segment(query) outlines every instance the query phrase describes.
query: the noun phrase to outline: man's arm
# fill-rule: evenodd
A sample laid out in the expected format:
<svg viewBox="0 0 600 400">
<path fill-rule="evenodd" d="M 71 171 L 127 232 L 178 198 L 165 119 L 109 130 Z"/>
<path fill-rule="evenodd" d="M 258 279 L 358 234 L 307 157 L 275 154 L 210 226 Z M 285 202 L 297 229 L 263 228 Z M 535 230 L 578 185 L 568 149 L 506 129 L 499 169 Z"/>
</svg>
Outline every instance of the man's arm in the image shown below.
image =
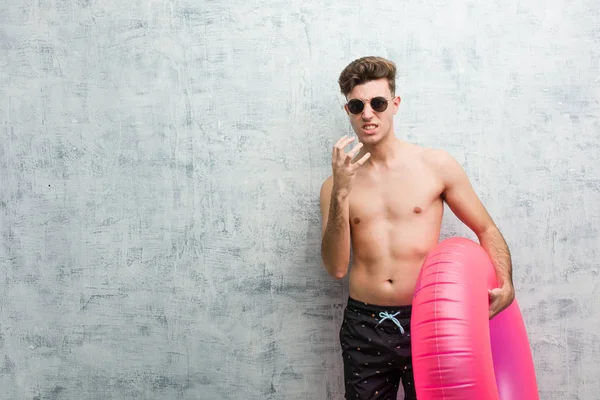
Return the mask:
<svg viewBox="0 0 600 400">
<path fill-rule="evenodd" d="M 514 299 L 514 289 L 512 277 L 512 264 L 511 255 L 506 241 L 477 195 L 474 190 L 462 166 L 449 154 L 443 151 L 436 151 L 435 160 L 444 185 L 443 197 L 449 207 L 456 216 L 476 234 L 482 247 L 487 251 L 494 266 L 498 280 L 499 289 L 495 289 L 490 292 L 491 301 L 490 310 L 490 318 L 492 318 L 511 304 Z"/>
<path fill-rule="evenodd" d="M 342 279 L 347 273 L 350 256 L 350 239 L 349 208 L 348 195 L 341 191 L 337 191 L 333 189 L 333 180 L 331 176 L 324 181 L 321 188 L 320 195 L 320 205 L 322 220 L 322 234 L 321 255 L 327 272 L 336 279 Z"/>
</svg>

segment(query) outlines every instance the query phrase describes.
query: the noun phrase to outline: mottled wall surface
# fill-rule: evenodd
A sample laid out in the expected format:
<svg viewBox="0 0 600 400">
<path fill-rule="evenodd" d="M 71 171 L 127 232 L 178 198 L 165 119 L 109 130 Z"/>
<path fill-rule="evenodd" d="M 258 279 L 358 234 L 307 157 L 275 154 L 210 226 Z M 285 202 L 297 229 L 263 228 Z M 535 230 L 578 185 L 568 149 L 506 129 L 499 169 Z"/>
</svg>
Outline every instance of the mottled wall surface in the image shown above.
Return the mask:
<svg viewBox="0 0 600 400">
<path fill-rule="evenodd" d="M 2 399 L 341 399 L 343 390 L 338 334 L 347 283 L 328 278 L 320 264 L 318 190 L 330 170 L 330 148 L 336 138 L 350 132 L 335 79 L 351 59 L 368 54 L 385 55 L 398 63 L 398 86 L 403 102 L 396 121 L 397 135 L 420 144 L 448 149 L 463 165 L 512 248 L 518 297 L 530 335 L 542 399 L 596 400 L 600 391 L 599 233 L 600 215 L 600 0 L 475 2 L 466 0 L 345 2 L 329 1 L 42 1 L 3 0 L 0 5 L 0 393 Z M 447 213 L 443 236 L 471 234 Z"/>
</svg>

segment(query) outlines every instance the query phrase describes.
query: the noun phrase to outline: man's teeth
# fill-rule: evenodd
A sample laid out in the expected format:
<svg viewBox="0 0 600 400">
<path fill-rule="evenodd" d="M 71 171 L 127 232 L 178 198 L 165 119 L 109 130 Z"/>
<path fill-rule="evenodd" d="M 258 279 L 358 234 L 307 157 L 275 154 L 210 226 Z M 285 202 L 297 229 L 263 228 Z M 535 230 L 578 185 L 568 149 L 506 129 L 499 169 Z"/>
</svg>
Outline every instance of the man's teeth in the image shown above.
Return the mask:
<svg viewBox="0 0 600 400">
<path fill-rule="evenodd" d="M 376 125 L 366 125 L 365 124 L 364 129 L 370 130 L 371 129 L 375 129 L 376 127 Z"/>
</svg>

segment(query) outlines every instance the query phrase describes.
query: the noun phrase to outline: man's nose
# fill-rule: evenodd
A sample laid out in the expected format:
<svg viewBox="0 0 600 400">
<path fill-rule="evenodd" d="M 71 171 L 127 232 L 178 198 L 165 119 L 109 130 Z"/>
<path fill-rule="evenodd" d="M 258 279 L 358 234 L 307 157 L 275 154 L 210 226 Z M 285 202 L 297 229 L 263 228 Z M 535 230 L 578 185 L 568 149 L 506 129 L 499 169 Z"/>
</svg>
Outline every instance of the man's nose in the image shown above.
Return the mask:
<svg viewBox="0 0 600 400">
<path fill-rule="evenodd" d="M 374 112 L 372 108 L 371 107 L 370 103 L 366 103 L 363 110 L 362 114 L 362 118 L 365 119 L 370 119 L 374 116 Z"/>
</svg>

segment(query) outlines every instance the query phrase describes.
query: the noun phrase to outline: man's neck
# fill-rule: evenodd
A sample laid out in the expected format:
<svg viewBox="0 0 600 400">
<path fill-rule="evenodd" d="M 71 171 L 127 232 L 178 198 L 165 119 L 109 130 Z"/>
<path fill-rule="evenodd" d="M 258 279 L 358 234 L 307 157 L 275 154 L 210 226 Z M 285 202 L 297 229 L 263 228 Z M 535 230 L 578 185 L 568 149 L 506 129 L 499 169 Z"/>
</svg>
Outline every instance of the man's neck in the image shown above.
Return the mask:
<svg viewBox="0 0 600 400">
<path fill-rule="evenodd" d="M 364 144 L 363 151 L 371 154 L 368 162 L 374 165 L 387 166 L 397 159 L 399 150 L 405 143 L 396 137 L 393 132 L 390 132 L 385 139 L 378 143 L 373 145 Z"/>
</svg>

